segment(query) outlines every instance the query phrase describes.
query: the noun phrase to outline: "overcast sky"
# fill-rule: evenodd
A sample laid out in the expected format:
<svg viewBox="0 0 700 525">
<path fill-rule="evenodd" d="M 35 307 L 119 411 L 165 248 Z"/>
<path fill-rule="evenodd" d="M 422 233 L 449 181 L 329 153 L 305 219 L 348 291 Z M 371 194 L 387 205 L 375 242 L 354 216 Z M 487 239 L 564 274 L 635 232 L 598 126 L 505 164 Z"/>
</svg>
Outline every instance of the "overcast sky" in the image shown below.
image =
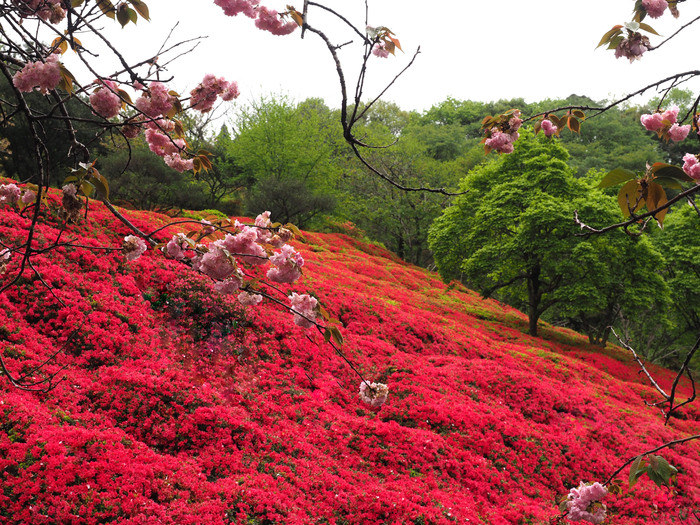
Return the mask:
<svg viewBox="0 0 700 525">
<path fill-rule="evenodd" d="M 384 96 L 405 109 L 424 110 L 448 97 L 483 101 L 520 97 L 532 101 L 578 94 L 600 99 L 623 95 L 671 74 L 696 67 L 697 43 L 691 40 L 694 28 L 631 65 L 626 59 L 615 59 L 612 52 L 595 48 L 602 35 L 613 26 L 630 20 L 633 0 L 588 0 L 584 2 L 561 0 L 502 0 L 495 2 L 460 0 L 425 1 L 411 0 L 370 0 L 369 24 L 388 26 L 401 41 L 405 53 L 386 59 L 372 57 L 365 99 L 373 97 L 384 83 L 406 65 L 419 45 L 421 51 L 413 66 Z M 194 53 L 181 57 L 167 72 L 175 76 L 175 87 L 185 94 L 208 72 L 239 82 L 243 102 L 269 93 L 285 93 L 297 100 L 322 96 L 330 107 L 339 107 L 338 81 L 331 58 L 320 39 L 311 33 L 301 40 L 299 31 L 281 38 L 255 28 L 252 20 L 241 15 L 227 18 L 212 0 L 149 0 L 152 22 L 113 31 L 112 40 L 130 42 L 129 55 L 135 61 L 154 54 L 170 29 L 179 21 L 173 39 L 182 40 L 200 35 L 206 37 Z M 696 2 L 680 4 L 681 18 L 675 21 L 668 12 L 659 20 L 647 20 L 665 37 L 700 13 Z M 359 38 L 317 11 L 310 11 L 309 23 L 323 29 L 338 44 Z M 364 27 L 364 2 L 357 0 L 329 0 L 326 4 L 337 9 L 360 28 Z M 348 45 L 340 51 L 350 85 L 356 76 L 358 46 Z M 288 2 L 270 0 L 265 5 L 282 11 Z"/>
</svg>

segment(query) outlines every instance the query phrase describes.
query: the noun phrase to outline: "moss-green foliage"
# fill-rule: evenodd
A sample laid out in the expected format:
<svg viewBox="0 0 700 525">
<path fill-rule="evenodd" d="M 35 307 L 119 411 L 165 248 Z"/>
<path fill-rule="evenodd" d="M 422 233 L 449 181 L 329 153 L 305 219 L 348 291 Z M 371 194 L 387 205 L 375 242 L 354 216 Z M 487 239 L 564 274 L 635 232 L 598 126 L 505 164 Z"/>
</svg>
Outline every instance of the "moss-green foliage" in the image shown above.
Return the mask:
<svg viewBox="0 0 700 525">
<path fill-rule="evenodd" d="M 545 313 L 587 331 L 592 341 L 604 342 L 608 334 L 603 328 L 616 320 L 623 306 L 641 305 L 650 306 L 657 300 L 663 303 L 667 289 L 656 272 L 663 260 L 647 241 L 631 241 L 617 232 L 607 236 L 584 238 L 575 235 L 580 231 L 573 220 L 575 210 L 593 226 L 616 222 L 614 202 L 602 193 L 589 190 L 585 184 L 574 178 L 573 169 L 567 165 L 568 154 L 560 143 L 524 131 L 513 154 L 499 157 L 497 161 L 475 168 L 465 178 L 460 189 L 465 192 L 435 222 L 428 237 L 439 271 L 446 280 L 459 279 L 488 296 L 496 296 L 527 312 L 530 319 L 530 333 L 537 333 L 537 319 Z"/>
</svg>

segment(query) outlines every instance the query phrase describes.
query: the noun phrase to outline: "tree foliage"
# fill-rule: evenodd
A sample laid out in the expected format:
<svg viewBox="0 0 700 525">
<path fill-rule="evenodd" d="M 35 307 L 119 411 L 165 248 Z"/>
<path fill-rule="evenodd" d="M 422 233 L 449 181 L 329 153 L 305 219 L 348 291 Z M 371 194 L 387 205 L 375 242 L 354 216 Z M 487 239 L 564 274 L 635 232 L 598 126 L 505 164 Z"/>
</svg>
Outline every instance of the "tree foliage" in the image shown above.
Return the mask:
<svg viewBox="0 0 700 525">
<path fill-rule="evenodd" d="M 585 185 L 574 178 L 572 169 L 566 164 L 568 153 L 560 144 L 526 133 L 518 142 L 514 153 L 472 170 L 463 181 L 460 189 L 465 192 L 435 222 L 430 232 L 429 241 L 440 273 L 446 280 L 459 279 L 488 296 L 501 298 L 527 312 L 529 319 L 529 332 L 536 336 L 538 319 L 545 313 L 568 318 L 585 329 L 593 341 L 604 343 L 608 336 L 603 328 L 615 320 L 622 306 L 628 306 L 632 300 L 625 294 L 637 292 L 634 300 L 648 301 L 653 295 L 643 295 L 656 285 L 664 293 L 665 288 L 648 257 L 658 257 L 646 240 L 633 244 L 601 238 L 580 239 L 572 219 L 575 208 L 591 212 L 603 223 L 613 217 L 610 199 L 602 194 L 589 191 Z M 623 264 L 631 264 L 638 273 L 635 278 L 624 279 Z"/>
</svg>

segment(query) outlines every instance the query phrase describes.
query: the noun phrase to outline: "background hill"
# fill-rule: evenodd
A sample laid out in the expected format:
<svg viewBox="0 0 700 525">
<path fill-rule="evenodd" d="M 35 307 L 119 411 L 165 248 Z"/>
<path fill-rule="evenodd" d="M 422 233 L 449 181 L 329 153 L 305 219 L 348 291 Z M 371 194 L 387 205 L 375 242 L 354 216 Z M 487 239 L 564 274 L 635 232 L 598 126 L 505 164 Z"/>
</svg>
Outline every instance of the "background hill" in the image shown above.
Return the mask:
<svg viewBox="0 0 700 525">
<path fill-rule="evenodd" d="M 33 376 L 38 365 L 64 379 L 49 393 L 30 393 L 0 382 L 0 523 L 338 523 L 546 523 L 558 514 L 555 500 L 581 481 L 604 481 L 624 460 L 664 442 L 697 433 L 700 410 L 692 406 L 664 427 L 660 411 L 643 403 L 655 399 L 653 390 L 644 384 L 630 358 L 620 350 L 590 347 L 579 334 L 542 325 L 540 339 L 526 336 L 527 318 L 517 311 L 458 286 L 450 289 L 434 274 L 405 263 L 383 249 L 340 234 L 311 234 L 294 243 L 306 260 L 304 279 L 281 290 L 313 293 L 344 326 L 344 354 L 367 379 L 389 384 L 389 402 L 375 411 L 358 400 L 359 379 L 317 333 L 301 331 L 281 307 L 269 304 L 244 310 L 232 299 L 216 294 L 209 280 L 150 250 L 135 263 L 127 263 L 119 251 L 93 251 L 78 246 L 117 246 L 129 232 L 97 203 L 92 203 L 88 218 L 61 235 L 74 243 L 32 258 L 38 273 L 26 268 L 18 284 L 0 298 L 0 343 L 11 371 Z M 700 510 L 700 442 L 662 453 L 680 471 L 674 494 L 643 478 L 630 493 L 605 498 L 614 524 L 683 523 L 688 509 Z M 4 206 L 0 212 L 0 236 L 6 244 L 24 239 L 30 221 Z M 147 212 L 124 212 L 147 231 L 168 223 L 168 217 Z M 49 216 L 36 230 L 47 247 L 60 235 Z M 670 385 L 672 373 L 652 367 L 664 386 Z M 174 226 L 163 231 L 163 240 L 176 231 Z"/>
</svg>

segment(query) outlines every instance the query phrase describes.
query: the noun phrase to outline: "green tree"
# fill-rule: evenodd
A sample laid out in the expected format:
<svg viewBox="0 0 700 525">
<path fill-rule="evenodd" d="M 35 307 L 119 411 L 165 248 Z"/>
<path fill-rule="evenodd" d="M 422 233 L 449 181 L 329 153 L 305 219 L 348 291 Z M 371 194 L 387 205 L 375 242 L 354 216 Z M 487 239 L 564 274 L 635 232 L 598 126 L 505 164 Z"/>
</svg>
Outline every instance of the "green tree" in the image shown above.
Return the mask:
<svg viewBox="0 0 700 525">
<path fill-rule="evenodd" d="M 350 220 L 367 233 L 370 238 L 381 243 L 405 260 L 425 267 L 433 261 L 427 243 L 427 232 L 434 218 L 438 216 L 449 200 L 444 195 L 424 192 L 406 192 L 380 179 L 348 151 L 343 162 L 343 173 L 339 185 L 337 215 Z M 376 148 L 363 153 L 367 161 L 403 187 L 413 187 L 422 185 L 455 188 L 461 172 L 455 169 L 456 161 L 441 161 L 434 158 L 431 151 L 431 144 L 425 139 L 429 126 L 414 125 L 417 114 L 403 111 L 394 104 L 379 103 L 370 110 L 358 130 L 364 140 L 373 145 L 395 144 L 390 148 Z"/>
<path fill-rule="evenodd" d="M 603 343 L 608 335 L 600 332 L 601 324 L 612 324 L 624 304 L 621 298 L 631 287 L 639 285 L 638 292 L 660 281 L 653 268 L 637 266 L 623 271 L 640 273 L 643 277 L 620 280 L 621 267 L 611 265 L 622 249 L 629 264 L 633 264 L 645 250 L 651 250 L 647 242 L 614 245 L 605 237 L 579 238 L 573 221 L 574 209 L 591 218 L 591 222 L 604 224 L 612 218 L 615 210 L 610 198 L 599 192 L 592 192 L 574 177 L 572 168 L 567 165 L 568 154 L 560 143 L 524 132 L 513 153 L 473 169 L 462 182 L 461 190 L 466 192 L 436 220 L 430 231 L 429 240 L 439 272 L 446 280 L 460 279 L 486 296 L 495 296 L 527 312 L 530 335 L 537 335 L 537 322 L 543 314 L 578 321 L 596 342 Z"/>
<path fill-rule="evenodd" d="M 242 110 L 236 121 L 234 137 L 226 151 L 227 155 L 240 170 L 240 176 L 255 182 L 247 195 L 246 207 L 249 213 L 255 214 L 268 209 L 274 218 L 283 222 L 292 221 L 303 227 L 321 213 L 332 211 L 334 204 L 334 187 L 339 173 L 333 159 L 342 139 L 341 129 L 333 113 L 319 99 L 310 99 L 296 105 L 284 96 L 261 100 Z"/>
</svg>

